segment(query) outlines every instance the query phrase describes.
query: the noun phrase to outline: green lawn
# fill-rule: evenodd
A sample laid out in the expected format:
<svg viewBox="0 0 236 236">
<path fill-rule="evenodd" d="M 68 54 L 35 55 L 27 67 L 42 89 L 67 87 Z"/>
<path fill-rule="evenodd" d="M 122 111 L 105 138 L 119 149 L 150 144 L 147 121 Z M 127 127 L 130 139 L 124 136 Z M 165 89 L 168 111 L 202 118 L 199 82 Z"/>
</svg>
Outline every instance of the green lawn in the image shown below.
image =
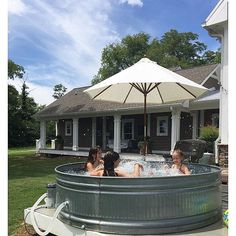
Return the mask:
<svg viewBox="0 0 236 236">
<path fill-rule="evenodd" d="M 57 166 L 65 163 L 82 161 L 78 158 L 68 157 L 41 158 L 35 157 L 35 151 L 33 146 L 28 148 L 9 149 L 8 155 L 8 225 L 9 235 L 13 234 L 20 226 L 23 221 L 23 210 L 33 205 L 38 198 L 44 193 L 46 192 L 46 184 L 48 183 L 55 182 L 55 175 L 54 168 Z"/>
</svg>

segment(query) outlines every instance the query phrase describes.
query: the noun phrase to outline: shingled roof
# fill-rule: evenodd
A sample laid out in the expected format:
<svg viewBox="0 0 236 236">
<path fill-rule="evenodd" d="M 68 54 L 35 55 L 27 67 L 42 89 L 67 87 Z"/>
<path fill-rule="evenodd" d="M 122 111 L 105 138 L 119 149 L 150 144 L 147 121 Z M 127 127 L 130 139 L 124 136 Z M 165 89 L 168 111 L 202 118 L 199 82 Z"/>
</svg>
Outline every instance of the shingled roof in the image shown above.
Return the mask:
<svg viewBox="0 0 236 236">
<path fill-rule="evenodd" d="M 36 114 L 35 113 L 35 118 L 41 119 L 42 118 L 63 117 L 67 117 L 75 115 L 88 114 L 92 114 L 98 112 L 105 112 L 118 110 L 125 109 L 133 109 L 142 108 L 144 105 L 135 103 L 129 104 L 123 104 L 114 102 L 96 101 L 91 99 L 87 94 L 83 92 L 83 91 L 91 86 L 76 88 L 72 90 L 59 99 L 55 101 Z M 218 64 L 213 64 L 209 65 L 202 66 L 186 69 L 179 70 L 175 72 L 199 84 L 201 84 L 210 74 L 216 68 Z M 150 107 L 156 104 L 148 104 Z"/>
<path fill-rule="evenodd" d="M 200 84 L 210 75 L 212 71 L 216 69 L 216 67 L 220 64 L 211 64 L 209 65 L 199 66 L 197 67 L 185 69 L 177 70 L 179 71 L 174 71 L 174 72 L 187 78 L 191 80 L 196 83 Z"/>
</svg>

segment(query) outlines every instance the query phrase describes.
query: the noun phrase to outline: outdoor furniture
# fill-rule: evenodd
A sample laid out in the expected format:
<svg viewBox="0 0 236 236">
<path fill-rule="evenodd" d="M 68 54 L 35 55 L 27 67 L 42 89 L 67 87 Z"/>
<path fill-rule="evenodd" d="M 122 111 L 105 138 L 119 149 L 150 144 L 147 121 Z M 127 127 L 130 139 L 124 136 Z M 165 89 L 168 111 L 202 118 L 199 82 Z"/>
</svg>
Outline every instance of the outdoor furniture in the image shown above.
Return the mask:
<svg viewBox="0 0 236 236">
<path fill-rule="evenodd" d="M 122 139 L 120 145 L 122 150 L 123 149 L 127 149 L 128 148 L 129 140 L 127 139 Z M 108 145 L 107 146 L 111 149 L 115 148 L 114 147 L 114 140 L 113 139 L 109 139 L 108 141 Z"/>
<path fill-rule="evenodd" d="M 200 158 L 202 158 L 203 154 L 205 151 L 206 145 L 206 141 L 197 139 L 188 139 L 184 140 L 181 140 L 177 141 L 175 145 L 174 150 L 179 149 L 184 153 L 184 156 L 187 161 L 194 163 L 198 163 Z M 164 154 L 163 157 L 168 161 L 172 160 L 171 159 L 171 155 L 169 154 Z"/>
</svg>

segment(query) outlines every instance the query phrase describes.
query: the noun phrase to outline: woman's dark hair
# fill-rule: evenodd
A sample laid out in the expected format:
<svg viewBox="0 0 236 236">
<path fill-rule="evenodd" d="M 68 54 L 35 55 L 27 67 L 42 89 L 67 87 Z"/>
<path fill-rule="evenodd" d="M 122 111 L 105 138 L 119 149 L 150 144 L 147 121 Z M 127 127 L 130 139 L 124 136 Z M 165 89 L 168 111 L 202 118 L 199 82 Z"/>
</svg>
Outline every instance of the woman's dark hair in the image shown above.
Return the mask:
<svg viewBox="0 0 236 236">
<path fill-rule="evenodd" d="M 118 153 L 113 151 L 114 152 L 109 151 L 107 152 L 106 153 L 104 157 L 104 169 L 103 176 L 116 176 L 116 174 L 114 170 L 114 162 L 120 158 Z"/>
<path fill-rule="evenodd" d="M 87 170 L 87 164 L 89 163 L 94 164 L 95 161 L 93 156 L 95 153 L 96 155 L 98 151 L 97 148 L 90 148 L 88 157 L 84 167 L 85 170 Z"/>
</svg>

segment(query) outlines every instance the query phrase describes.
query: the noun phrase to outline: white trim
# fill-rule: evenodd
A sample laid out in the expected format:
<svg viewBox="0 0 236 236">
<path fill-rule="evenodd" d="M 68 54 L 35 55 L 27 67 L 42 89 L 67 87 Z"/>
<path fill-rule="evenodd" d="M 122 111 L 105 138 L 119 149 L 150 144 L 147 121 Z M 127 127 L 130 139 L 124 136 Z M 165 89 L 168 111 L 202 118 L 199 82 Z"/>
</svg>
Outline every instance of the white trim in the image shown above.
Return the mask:
<svg viewBox="0 0 236 236">
<path fill-rule="evenodd" d="M 219 113 L 212 113 L 212 119 L 211 117 L 212 121 L 212 126 L 215 126 L 219 128 Z M 216 123 L 216 119 L 218 119 L 218 122 L 216 126 Z"/>
<path fill-rule="evenodd" d="M 219 76 L 219 72 L 216 70 L 220 70 L 220 66 L 222 65 L 218 64 L 214 70 L 207 76 L 201 84 L 202 85 L 204 85 L 207 81 L 209 78 L 213 78 L 217 80 L 219 83 L 219 78 L 220 80 Z M 217 76 L 213 75 L 216 71 Z"/>
<path fill-rule="evenodd" d="M 197 137 L 198 123 L 198 113 L 197 111 L 193 111 L 190 113 L 192 117 L 192 139 L 196 139 Z"/>
<path fill-rule="evenodd" d="M 181 115 L 181 111 L 175 108 L 172 108 L 171 113 L 171 150 L 173 150 L 177 141 L 180 139 L 180 123 Z"/>
<path fill-rule="evenodd" d="M 46 146 L 46 122 L 47 121 L 43 120 L 41 121 L 40 122 L 40 148 L 45 148 Z"/>
<path fill-rule="evenodd" d="M 79 147 L 78 146 L 78 140 L 79 142 L 78 138 L 79 136 L 78 132 L 79 126 L 78 128 L 79 123 L 79 119 L 77 118 L 73 118 L 73 145 L 72 150 L 77 151 Z"/>
<path fill-rule="evenodd" d="M 72 122 L 70 121 L 65 121 L 65 136 L 71 136 L 72 134 Z M 67 129 L 67 125 L 69 125 L 69 127 L 68 127 L 70 130 L 70 132 L 66 132 L 69 131 Z"/>
<path fill-rule="evenodd" d="M 106 117 L 102 117 L 102 147 L 105 151 L 106 148 L 107 142 L 106 139 L 107 141 L 106 132 Z"/>
<path fill-rule="evenodd" d="M 120 141 L 121 133 L 121 115 L 115 115 L 114 118 L 114 148 L 113 150 L 119 153 L 121 152 L 121 139 Z"/>
<path fill-rule="evenodd" d="M 203 24 L 202 23 L 202 27 L 211 27 L 209 26 L 215 25 L 228 20 L 228 0 L 222 0 L 218 2 L 218 3 L 210 13 Z"/>
<path fill-rule="evenodd" d="M 124 125 L 127 123 L 132 123 L 132 135 L 131 139 L 134 139 L 134 119 L 122 119 L 122 139 L 125 139 L 124 134 Z"/>
<path fill-rule="evenodd" d="M 96 145 L 96 117 L 92 117 L 92 147 L 95 147 Z"/>
<path fill-rule="evenodd" d="M 156 135 L 159 136 L 168 136 L 168 116 L 158 116 L 157 119 L 157 124 Z M 161 121 L 165 121 L 166 123 L 166 127 L 162 127 L 165 128 L 165 132 L 163 133 L 161 132 L 160 127 L 160 123 Z"/>
</svg>

